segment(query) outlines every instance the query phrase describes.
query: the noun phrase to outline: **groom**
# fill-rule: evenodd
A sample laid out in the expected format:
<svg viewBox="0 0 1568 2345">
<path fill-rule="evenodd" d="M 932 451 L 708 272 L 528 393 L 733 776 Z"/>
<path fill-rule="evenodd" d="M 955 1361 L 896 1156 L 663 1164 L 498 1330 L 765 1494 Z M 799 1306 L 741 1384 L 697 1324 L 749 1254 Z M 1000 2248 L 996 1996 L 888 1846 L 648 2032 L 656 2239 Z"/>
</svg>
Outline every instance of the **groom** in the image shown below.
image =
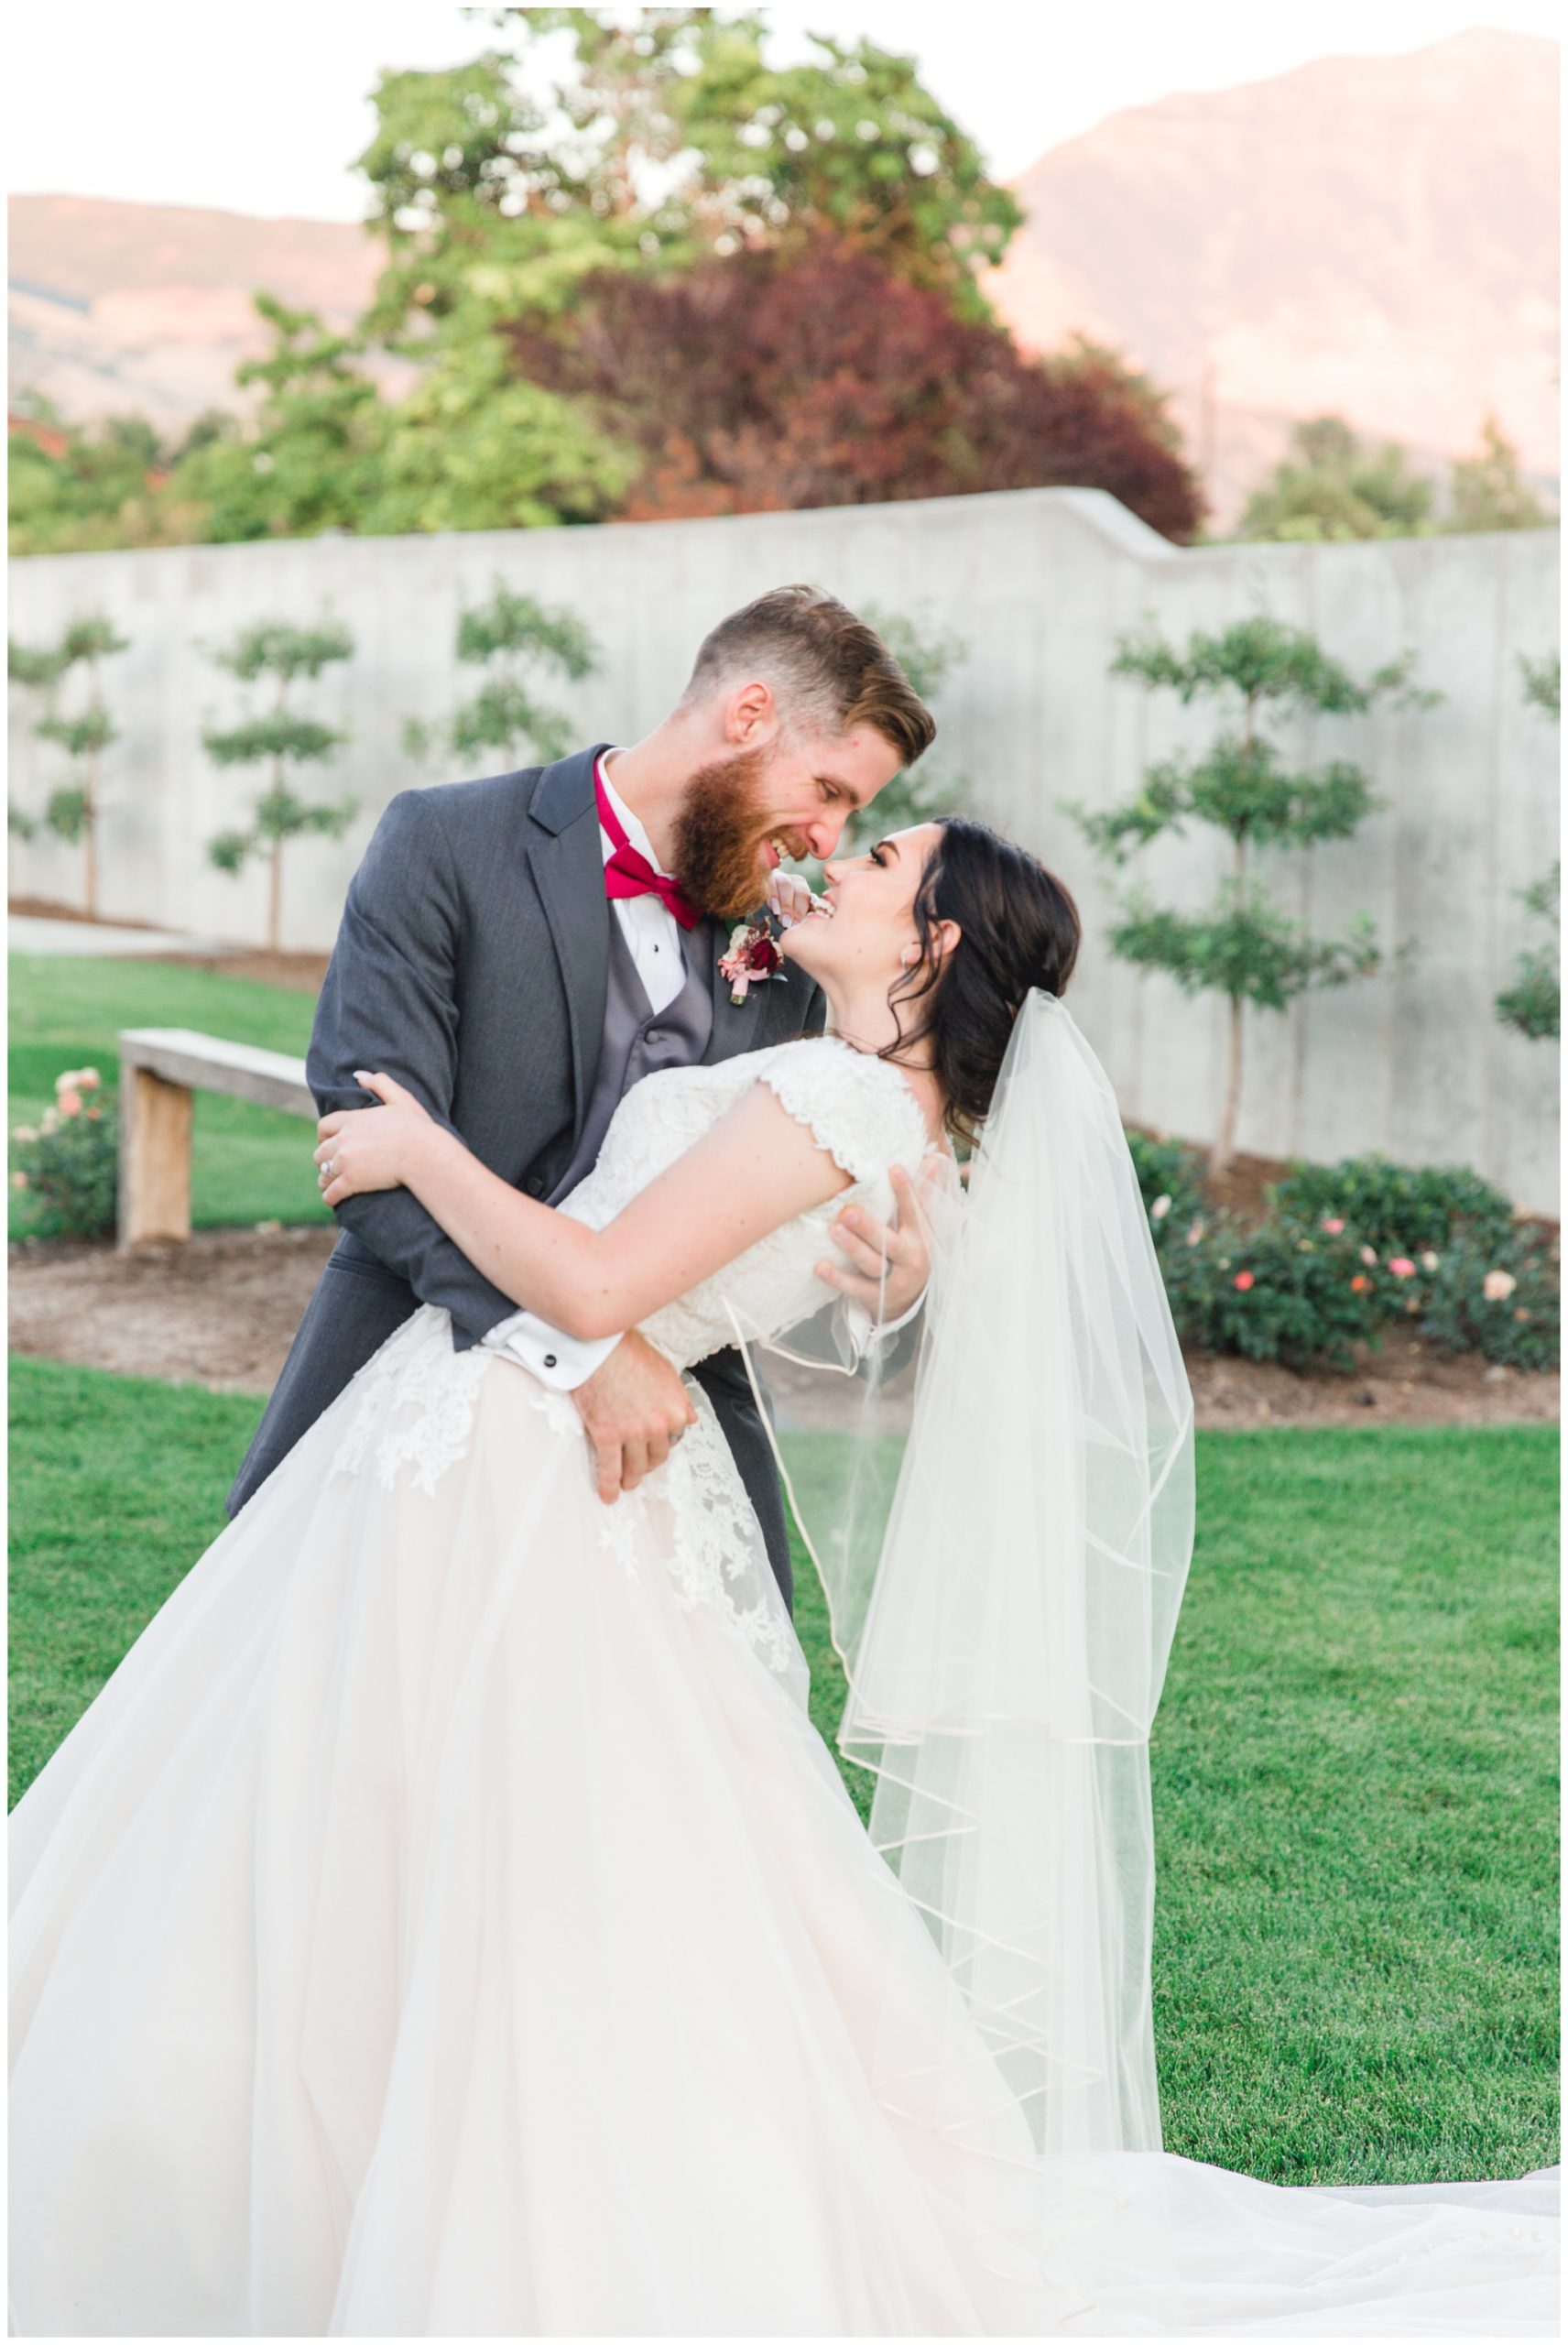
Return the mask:
<svg viewBox="0 0 1568 2345">
<path fill-rule="evenodd" d="M 823 998 L 800 969 L 748 988 L 738 1005 L 718 966 L 734 923 L 770 900 L 787 919 L 804 911 L 806 889 L 777 868 L 782 857 L 832 856 L 846 819 L 931 744 L 935 723 L 877 636 L 830 594 L 797 584 L 766 593 L 712 630 L 675 712 L 635 747 L 593 747 L 551 766 L 399 795 L 387 809 L 352 884 L 312 1031 L 306 1070 L 321 1113 L 369 1106 L 354 1070 L 391 1073 L 499 1175 L 538 1199 L 563 1197 L 592 1167 L 618 1100 L 642 1074 L 768 1046 L 823 1027 Z M 451 1312 L 454 1345 L 501 1347 L 549 1385 L 572 1391 L 594 1454 L 600 1497 L 609 1503 L 663 1462 L 694 1414 L 676 1370 L 635 1331 L 596 1345 L 575 1340 L 516 1309 L 402 1189 L 354 1196 L 336 1209 L 341 1232 L 228 1501 L 233 1515 L 393 1332 L 423 1302 Z M 756 1508 L 786 1601 L 792 1592 L 782 1503 L 769 1448 L 739 1354 L 729 1350 L 696 1367 Z M 898 1319 L 919 1299 L 928 1266 L 912 1214 L 893 1230 L 853 1211 L 833 1231 L 853 1268 L 824 1265 L 820 1275 L 851 1299 Z"/>
</svg>

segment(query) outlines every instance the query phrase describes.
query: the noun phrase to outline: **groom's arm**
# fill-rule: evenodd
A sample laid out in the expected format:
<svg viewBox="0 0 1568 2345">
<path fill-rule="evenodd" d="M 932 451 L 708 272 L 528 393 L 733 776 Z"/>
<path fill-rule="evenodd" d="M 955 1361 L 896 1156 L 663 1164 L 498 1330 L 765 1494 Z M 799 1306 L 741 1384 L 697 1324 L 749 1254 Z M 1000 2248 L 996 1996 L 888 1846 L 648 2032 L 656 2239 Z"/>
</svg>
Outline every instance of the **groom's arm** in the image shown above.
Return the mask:
<svg viewBox="0 0 1568 2345">
<path fill-rule="evenodd" d="M 392 1073 L 450 1130 L 457 1066 L 456 960 L 461 910 L 450 846 L 426 794 L 408 791 L 387 806 L 353 880 L 319 1002 L 307 1059 L 307 1078 L 321 1115 L 376 1104 L 353 1080 L 356 1068 Z M 517 1307 L 468 1261 L 408 1191 L 398 1189 L 352 1197 L 336 1208 L 336 1218 L 378 1259 L 408 1281 L 421 1302 L 442 1306 L 472 1338 L 479 1339 Z"/>
</svg>

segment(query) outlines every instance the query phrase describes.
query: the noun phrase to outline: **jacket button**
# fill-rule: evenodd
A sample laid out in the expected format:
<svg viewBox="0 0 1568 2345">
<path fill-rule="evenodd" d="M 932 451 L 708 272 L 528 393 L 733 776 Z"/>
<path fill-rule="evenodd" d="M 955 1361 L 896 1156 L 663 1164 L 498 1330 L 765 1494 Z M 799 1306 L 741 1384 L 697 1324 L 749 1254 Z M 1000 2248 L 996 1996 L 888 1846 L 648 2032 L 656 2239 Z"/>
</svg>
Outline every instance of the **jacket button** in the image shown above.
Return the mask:
<svg viewBox="0 0 1568 2345">
<path fill-rule="evenodd" d="M 666 1038 L 662 1030 L 655 1029 L 649 1029 L 645 1035 L 645 1041 L 648 1045 L 654 1046 L 661 1044 Z"/>
<path fill-rule="evenodd" d="M 534 1173 L 528 1176 L 524 1184 L 527 1192 L 529 1195 L 537 1198 L 541 1194 L 544 1184 L 541 1175 Z"/>
<path fill-rule="evenodd" d="M 546 1354 L 543 1358 L 543 1366 L 549 1369 L 554 1369 L 558 1365 L 557 1356 L 550 1354 Z"/>
</svg>

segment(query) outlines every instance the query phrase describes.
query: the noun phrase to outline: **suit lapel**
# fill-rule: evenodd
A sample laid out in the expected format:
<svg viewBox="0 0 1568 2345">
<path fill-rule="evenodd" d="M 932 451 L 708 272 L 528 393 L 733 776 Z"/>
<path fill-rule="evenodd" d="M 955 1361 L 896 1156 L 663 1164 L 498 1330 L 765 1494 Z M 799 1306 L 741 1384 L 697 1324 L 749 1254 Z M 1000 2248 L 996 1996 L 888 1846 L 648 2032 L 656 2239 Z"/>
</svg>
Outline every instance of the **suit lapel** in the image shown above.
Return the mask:
<svg viewBox="0 0 1568 2345">
<path fill-rule="evenodd" d="M 593 785 L 595 765 L 604 745 L 598 745 L 545 769 L 530 808 L 529 863 L 559 964 L 567 1007 L 572 1061 L 575 1125 L 581 1131 L 595 1078 L 605 1018 L 611 916 L 604 888 L 604 863 Z"/>
</svg>

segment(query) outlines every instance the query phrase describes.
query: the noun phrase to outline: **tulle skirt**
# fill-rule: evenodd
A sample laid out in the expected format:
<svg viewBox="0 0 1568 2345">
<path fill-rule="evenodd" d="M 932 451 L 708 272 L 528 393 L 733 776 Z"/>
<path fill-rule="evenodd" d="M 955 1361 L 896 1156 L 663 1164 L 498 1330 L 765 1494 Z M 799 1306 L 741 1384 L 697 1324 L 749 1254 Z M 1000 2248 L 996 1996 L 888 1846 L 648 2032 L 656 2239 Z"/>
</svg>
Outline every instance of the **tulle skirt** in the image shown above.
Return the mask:
<svg viewBox="0 0 1568 2345">
<path fill-rule="evenodd" d="M 1035 2161 L 1015 2110 L 973 2069 L 961 2147 L 949 2131 L 953 2086 L 890 2106 L 877 2087 L 879 2040 L 951 2042 L 956 1993 L 927 1933 L 866 1838 L 776 1649 L 783 1614 L 760 1623 L 675 1570 L 679 1507 L 657 1478 L 605 1528 L 573 1412 L 506 1360 L 452 1355 L 440 1313 L 394 1341 L 445 1414 L 445 1453 L 354 1440 L 398 1404 L 384 1369 L 356 1380 L 192 1570 L 18 1806 L 12 1824 L 12 2329 L 34 2335 L 769 2335 L 1550 2333 L 1552 2188 L 1544 2181 L 1399 2192 L 1286 2191 L 1165 2156 Z M 699 1459 L 722 1441 L 707 1414 L 690 1437 Z"/>
</svg>

